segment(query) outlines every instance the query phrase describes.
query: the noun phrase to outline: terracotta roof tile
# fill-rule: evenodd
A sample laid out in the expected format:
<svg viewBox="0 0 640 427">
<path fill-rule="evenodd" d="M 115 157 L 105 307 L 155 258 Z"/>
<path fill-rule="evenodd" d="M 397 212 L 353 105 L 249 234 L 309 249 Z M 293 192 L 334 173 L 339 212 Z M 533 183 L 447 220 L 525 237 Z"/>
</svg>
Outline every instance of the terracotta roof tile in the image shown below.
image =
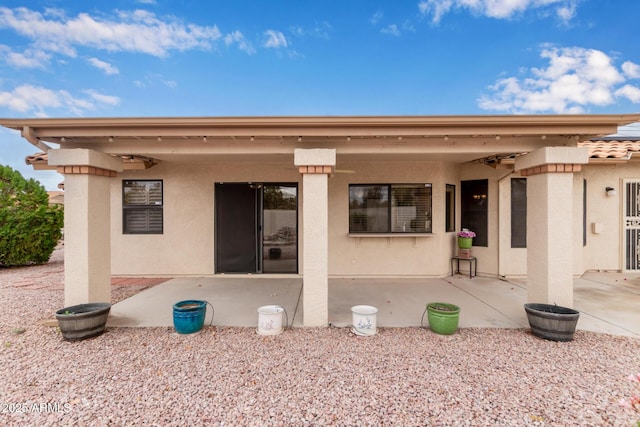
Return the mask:
<svg viewBox="0 0 640 427">
<path fill-rule="evenodd" d="M 48 157 L 47 153 L 41 152 L 37 153 L 34 153 L 36 154 L 26 156 L 25 161 L 27 165 L 32 165 L 41 163 L 42 164 L 48 164 Z"/>
<path fill-rule="evenodd" d="M 640 140 L 630 139 L 628 140 L 595 140 L 580 142 L 577 146 L 590 148 L 589 149 L 590 158 L 599 159 L 609 159 L 628 160 L 634 153 L 640 153 Z"/>
</svg>

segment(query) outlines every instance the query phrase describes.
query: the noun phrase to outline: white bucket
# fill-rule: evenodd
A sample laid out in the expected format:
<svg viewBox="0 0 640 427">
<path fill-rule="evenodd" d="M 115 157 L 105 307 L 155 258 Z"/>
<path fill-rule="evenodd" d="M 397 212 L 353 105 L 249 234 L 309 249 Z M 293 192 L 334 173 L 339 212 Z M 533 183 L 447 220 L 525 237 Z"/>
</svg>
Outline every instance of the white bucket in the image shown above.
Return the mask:
<svg viewBox="0 0 640 427">
<path fill-rule="evenodd" d="M 361 305 L 351 307 L 353 318 L 353 326 L 352 331 L 357 335 L 369 336 L 377 334 L 376 315 L 378 310 L 375 306 Z"/>
<path fill-rule="evenodd" d="M 285 311 L 283 307 L 275 305 L 269 305 L 267 306 L 262 306 L 258 308 L 258 326 L 257 333 L 261 335 L 275 335 L 280 334 L 283 330 L 283 314 Z"/>
</svg>

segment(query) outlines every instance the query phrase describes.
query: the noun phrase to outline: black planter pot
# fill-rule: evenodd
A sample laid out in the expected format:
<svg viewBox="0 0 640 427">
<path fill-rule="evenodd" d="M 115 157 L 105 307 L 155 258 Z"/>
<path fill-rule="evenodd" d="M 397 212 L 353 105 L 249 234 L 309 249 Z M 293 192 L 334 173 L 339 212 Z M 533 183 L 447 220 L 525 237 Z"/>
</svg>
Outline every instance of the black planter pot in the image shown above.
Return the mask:
<svg viewBox="0 0 640 427">
<path fill-rule="evenodd" d="M 78 341 L 93 337 L 100 335 L 104 332 L 111 305 L 110 303 L 87 303 L 63 308 L 55 312 L 59 327 L 64 339 L 68 341 Z"/>
<path fill-rule="evenodd" d="M 572 341 L 579 316 L 579 312 L 575 310 L 557 305 L 533 303 L 529 303 L 524 306 L 532 333 L 537 336 L 548 340 L 559 341 Z"/>
</svg>

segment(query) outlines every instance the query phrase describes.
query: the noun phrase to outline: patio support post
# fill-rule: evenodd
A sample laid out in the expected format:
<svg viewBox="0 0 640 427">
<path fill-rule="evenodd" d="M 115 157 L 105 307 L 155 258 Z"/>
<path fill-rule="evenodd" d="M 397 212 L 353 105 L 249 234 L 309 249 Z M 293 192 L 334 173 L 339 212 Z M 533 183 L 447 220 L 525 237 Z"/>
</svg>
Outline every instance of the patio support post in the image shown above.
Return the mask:
<svg viewBox="0 0 640 427">
<path fill-rule="evenodd" d="M 333 170 L 336 160 L 336 149 L 296 149 L 294 153 L 294 162 L 303 176 L 302 191 L 302 233 L 303 255 L 303 325 L 308 327 L 313 326 L 328 326 L 328 176 Z"/>
<path fill-rule="evenodd" d="M 57 171 L 65 176 L 65 205 L 64 209 L 65 245 L 65 282 L 64 286 L 65 306 L 95 302 L 111 302 L 111 227 L 110 215 L 111 179 L 116 176 L 116 171 L 122 171 L 120 159 L 89 149 L 55 149 L 49 151 L 49 165 L 57 166 Z"/>
<path fill-rule="evenodd" d="M 528 289 L 527 302 L 556 304 L 567 307 L 573 307 L 573 255 L 575 242 L 573 230 L 574 212 L 573 197 L 573 173 L 581 171 L 581 165 L 588 163 L 588 149 L 575 147 L 546 147 L 535 151 L 516 160 L 516 168 L 522 175 L 527 177 L 527 285 Z"/>
</svg>

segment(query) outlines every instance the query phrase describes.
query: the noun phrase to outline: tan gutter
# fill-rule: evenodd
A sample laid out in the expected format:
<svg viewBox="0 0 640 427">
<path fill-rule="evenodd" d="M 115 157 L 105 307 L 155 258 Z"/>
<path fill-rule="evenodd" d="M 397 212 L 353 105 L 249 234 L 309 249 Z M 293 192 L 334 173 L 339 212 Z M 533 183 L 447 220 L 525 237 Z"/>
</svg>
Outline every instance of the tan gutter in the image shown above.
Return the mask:
<svg viewBox="0 0 640 427">
<path fill-rule="evenodd" d="M 52 148 L 33 135 L 32 129 L 28 126 L 24 126 L 21 132 L 21 136 L 33 145 L 40 149 L 46 153 Z"/>
</svg>

